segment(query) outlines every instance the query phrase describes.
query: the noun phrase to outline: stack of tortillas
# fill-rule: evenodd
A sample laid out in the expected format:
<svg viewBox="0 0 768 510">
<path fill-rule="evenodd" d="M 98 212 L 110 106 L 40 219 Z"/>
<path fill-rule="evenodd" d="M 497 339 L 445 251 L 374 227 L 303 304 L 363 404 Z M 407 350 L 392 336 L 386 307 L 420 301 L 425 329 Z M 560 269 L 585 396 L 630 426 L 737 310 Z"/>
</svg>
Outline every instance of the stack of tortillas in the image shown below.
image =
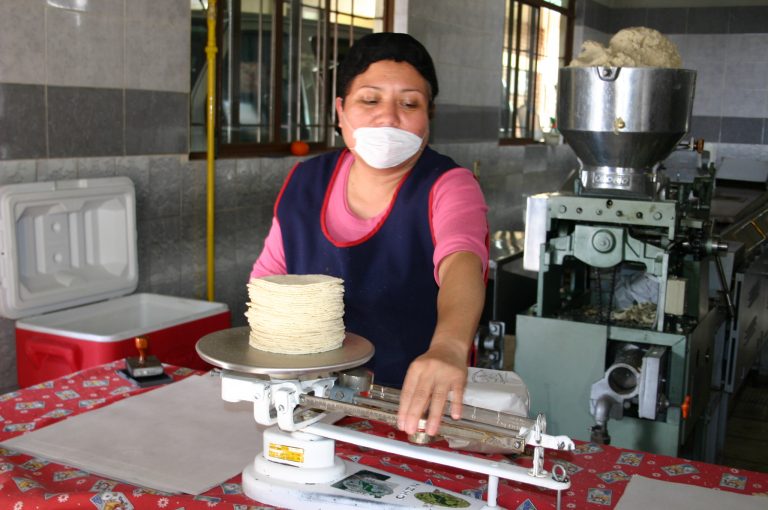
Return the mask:
<svg viewBox="0 0 768 510">
<path fill-rule="evenodd" d="M 343 280 L 325 275 L 276 275 L 251 279 L 248 285 L 249 301 L 246 314 L 250 327 L 249 343 L 251 347 L 268 352 L 287 354 L 307 354 L 329 351 L 340 347 L 345 337 L 345 328 L 343 320 L 344 308 L 343 298 L 344 292 Z"/>
</svg>

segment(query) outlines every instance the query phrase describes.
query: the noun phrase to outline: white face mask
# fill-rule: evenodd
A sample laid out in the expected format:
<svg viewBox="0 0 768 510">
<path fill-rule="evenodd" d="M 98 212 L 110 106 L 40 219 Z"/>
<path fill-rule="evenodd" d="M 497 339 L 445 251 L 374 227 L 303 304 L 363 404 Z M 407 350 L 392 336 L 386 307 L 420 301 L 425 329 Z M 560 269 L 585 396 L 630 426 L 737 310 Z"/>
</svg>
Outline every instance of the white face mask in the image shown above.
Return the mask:
<svg viewBox="0 0 768 510">
<path fill-rule="evenodd" d="M 354 130 L 353 135 L 355 142 L 354 150 L 369 166 L 379 169 L 391 168 L 399 165 L 415 155 L 422 146 L 422 138 L 415 134 L 408 131 L 392 127 L 362 127 Z"/>
</svg>

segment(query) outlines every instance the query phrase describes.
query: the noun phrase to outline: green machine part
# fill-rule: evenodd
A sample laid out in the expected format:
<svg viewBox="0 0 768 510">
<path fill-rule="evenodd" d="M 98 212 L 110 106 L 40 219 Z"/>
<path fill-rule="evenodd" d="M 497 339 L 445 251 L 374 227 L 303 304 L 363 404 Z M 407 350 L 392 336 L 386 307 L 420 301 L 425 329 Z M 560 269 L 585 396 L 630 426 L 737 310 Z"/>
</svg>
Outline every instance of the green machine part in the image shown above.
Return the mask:
<svg viewBox="0 0 768 510">
<path fill-rule="evenodd" d="M 632 342 L 642 345 L 659 345 L 668 348 L 668 371 L 666 377 L 666 396 L 670 405 L 658 420 L 650 420 L 626 416 L 620 420 L 610 420 L 608 426 L 611 437 L 611 444 L 619 447 L 677 456 L 683 443 L 692 432 L 697 416 L 701 413 L 708 399 L 708 394 L 698 394 L 688 420 L 682 420 L 680 405 L 693 386 L 708 392 L 707 378 L 712 368 L 711 362 L 712 336 L 707 330 L 722 319 L 719 312 L 713 312 L 690 334 L 661 333 L 656 331 L 617 327 L 610 327 L 611 340 L 607 338 L 608 328 L 604 325 L 525 315 L 518 315 L 514 370 L 525 381 L 531 397 L 530 413 L 545 413 L 549 433 L 565 434 L 575 439 L 590 441 L 590 429 L 596 422 L 590 411 L 590 391 L 593 384 L 604 376 L 606 369 L 606 356 L 610 341 Z"/>
</svg>

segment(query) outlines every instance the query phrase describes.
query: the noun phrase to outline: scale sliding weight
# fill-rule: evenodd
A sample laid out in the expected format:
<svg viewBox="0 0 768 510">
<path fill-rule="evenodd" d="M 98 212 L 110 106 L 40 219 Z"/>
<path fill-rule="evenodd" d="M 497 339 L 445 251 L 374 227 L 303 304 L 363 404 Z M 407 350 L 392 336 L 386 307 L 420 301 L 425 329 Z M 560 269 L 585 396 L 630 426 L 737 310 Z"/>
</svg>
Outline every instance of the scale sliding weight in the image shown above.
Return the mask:
<svg viewBox="0 0 768 510">
<path fill-rule="evenodd" d="M 242 484 L 245 495 L 257 501 L 276 506 L 301 509 L 396 508 L 457 508 L 480 509 L 499 508 L 496 503 L 499 478 L 507 479 L 555 490 L 559 507 L 561 491 L 571 487 L 564 470 L 554 475 L 543 470 L 542 447 L 573 448 L 573 443 L 562 435 L 555 439 L 543 433 L 543 418 L 536 422 L 535 430 L 522 430 L 528 437 L 527 443 L 538 439 L 533 469 L 435 449 L 363 433 L 328 423 L 332 416 L 314 409 L 347 411 L 360 409 L 364 417 L 368 411 L 340 400 L 351 401 L 349 395 L 357 391 L 337 384 L 338 372 L 362 366 L 374 355 L 374 348 L 370 341 L 348 332 L 341 347 L 332 351 L 303 355 L 270 353 L 253 348 L 248 343 L 250 328 L 242 327 L 215 332 L 198 340 L 196 350 L 203 360 L 222 369 L 222 399 L 230 402 L 249 401 L 254 404 L 254 417 L 258 424 L 270 426 L 264 430 L 262 451 L 242 471 Z M 441 489 L 381 470 L 343 460 L 335 455 L 335 440 L 386 452 L 488 475 L 487 501 Z"/>
</svg>

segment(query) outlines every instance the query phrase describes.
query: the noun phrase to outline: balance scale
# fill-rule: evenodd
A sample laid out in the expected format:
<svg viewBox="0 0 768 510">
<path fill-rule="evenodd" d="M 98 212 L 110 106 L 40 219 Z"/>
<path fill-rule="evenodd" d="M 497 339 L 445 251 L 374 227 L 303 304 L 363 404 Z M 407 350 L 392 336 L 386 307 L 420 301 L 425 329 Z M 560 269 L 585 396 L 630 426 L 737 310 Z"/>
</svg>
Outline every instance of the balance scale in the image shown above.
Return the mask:
<svg viewBox="0 0 768 510">
<path fill-rule="evenodd" d="M 543 449 L 570 450 L 575 447 L 569 437 L 545 435 L 546 423 L 542 414 L 533 420 L 505 413 L 464 405 L 460 421 L 444 416 L 438 432 L 441 436 L 463 438 L 522 453 L 527 445 L 534 447 L 532 469 L 423 446 L 432 439 L 422 432 L 409 437 L 414 444 L 355 431 L 330 423 L 341 414 L 379 421 L 396 427 L 399 390 L 371 384 L 370 372 L 360 367 L 374 355 L 373 345 L 362 337 L 347 332 L 341 348 L 326 352 L 303 355 L 270 353 L 253 348 L 248 343 L 249 327 L 241 327 L 219 331 L 202 337 L 196 345 L 197 353 L 208 363 L 221 368 L 222 398 L 229 402 L 249 401 L 253 403 L 255 422 L 269 427 L 263 431 L 263 449 L 241 474 L 244 493 L 256 501 L 281 507 L 306 509 L 391 508 L 442 508 L 497 509 L 498 479 L 506 479 L 557 491 L 557 509 L 561 508 L 561 492 L 571 486 L 564 467 L 555 465 L 551 473 L 543 469 Z M 390 453 L 487 475 L 487 500 L 483 501 L 339 458 L 335 453 L 336 440 Z"/>
</svg>

